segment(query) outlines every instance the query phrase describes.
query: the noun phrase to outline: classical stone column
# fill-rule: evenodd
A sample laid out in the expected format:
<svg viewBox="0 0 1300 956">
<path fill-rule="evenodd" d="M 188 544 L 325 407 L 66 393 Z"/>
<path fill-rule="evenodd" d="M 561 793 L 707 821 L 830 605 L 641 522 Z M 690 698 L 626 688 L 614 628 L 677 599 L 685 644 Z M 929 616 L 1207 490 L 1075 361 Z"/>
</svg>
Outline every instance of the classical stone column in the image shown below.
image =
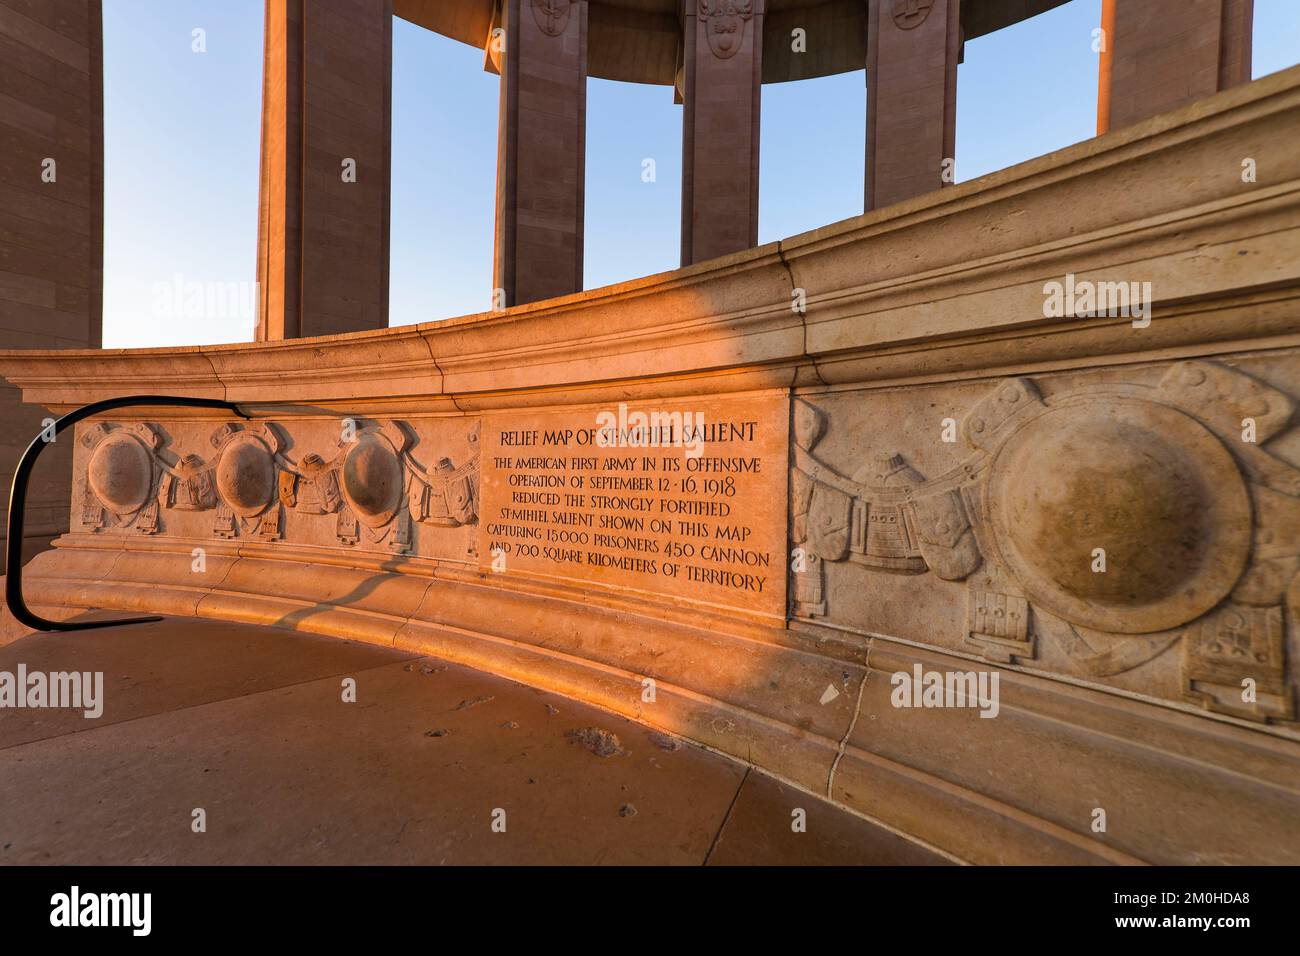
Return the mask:
<svg viewBox="0 0 1300 956">
<path fill-rule="evenodd" d="M 101 345 L 103 184 L 102 177 L 102 20 L 100 0 L 0 0 L 0 348 L 97 348 Z M 72 436 L 68 435 L 43 453 L 28 498 L 25 551 L 31 553 L 68 528 Z M 20 403 L 18 390 L 0 380 L 0 506 L 6 506 L 14 468 L 23 448 L 41 432 L 47 410 Z M 0 570 L 4 563 L 4 521 L 0 518 Z"/>
<path fill-rule="evenodd" d="M 503 0 L 504 46 L 495 53 L 501 76 L 496 229 L 494 259 L 494 286 L 504 297 L 503 305 L 514 305 L 577 292 L 583 289 L 586 90 L 587 72 L 587 0 Z"/>
<path fill-rule="evenodd" d="M 388 309 L 392 1 L 388 0 L 266 0 L 258 271 L 261 294 L 256 339 L 272 340 L 387 327 Z"/>
<path fill-rule="evenodd" d="M 749 248 L 758 242 L 759 135 L 763 15 L 765 0 L 684 0 L 684 91 L 681 254 L 683 266 Z"/>
<path fill-rule="evenodd" d="M 945 162 L 954 158 L 957 68 L 960 52 L 960 0 L 868 0 L 867 123 L 864 208 L 869 211 L 925 193 L 952 182 L 951 174 L 945 181 Z"/>
<path fill-rule="evenodd" d="M 1250 80 L 1253 18 L 1253 0 L 1103 0 L 1103 29 L 1109 26 L 1100 65 L 1098 117 L 1098 133 L 1131 124 Z"/>
</svg>

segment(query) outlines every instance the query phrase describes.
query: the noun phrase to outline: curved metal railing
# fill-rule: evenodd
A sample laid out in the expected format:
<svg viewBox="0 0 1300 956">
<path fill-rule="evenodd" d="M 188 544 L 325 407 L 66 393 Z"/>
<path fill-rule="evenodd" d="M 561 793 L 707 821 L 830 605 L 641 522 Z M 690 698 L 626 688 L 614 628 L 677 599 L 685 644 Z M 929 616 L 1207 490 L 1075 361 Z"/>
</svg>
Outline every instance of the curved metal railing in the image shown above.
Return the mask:
<svg viewBox="0 0 1300 956">
<path fill-rule="evenodd" d="M 5 602 L 11 614 L 19 621 L 27 626 L 39 631 L 72 631 L 162 620 L 159 615 L 99 621 L 52 621 L 37 615 L 25 603 L 22 590 L 22 560 L 24 513 L 28 482 L 35 463 L 43 447 L 56 439 L 61 432 L 87 418 L 112 409 L 134 406 L 175 406 L 222 409 L 244 418 L 249 418 L 237 404 L 222 400 L 152 395 L 138 395 L 104 400 L 85 405 L 57 419 L 31 442 L 18 461 L 13 480 L 7 519 Z"/>
</svg>

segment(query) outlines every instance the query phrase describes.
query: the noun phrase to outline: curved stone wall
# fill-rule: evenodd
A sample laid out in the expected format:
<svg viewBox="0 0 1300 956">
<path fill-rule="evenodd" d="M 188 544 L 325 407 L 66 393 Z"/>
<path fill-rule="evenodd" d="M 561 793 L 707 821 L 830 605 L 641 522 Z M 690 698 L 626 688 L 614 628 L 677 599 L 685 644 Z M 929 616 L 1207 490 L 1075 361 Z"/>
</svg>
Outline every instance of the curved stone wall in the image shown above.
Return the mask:
<svg viewBox="0 0 1300 956">
<path fill-rule="evenodd" d="M 236 619 L 416 648 L 580 697 L 749 761 L 964 860 L 979 862 L 1300 862 L 1300 735 L 1295 702 L 1300 576 L 1300 351 L 1300 70 L 1292 70 L 1143 124 L 980 180 L 782 242 L 660 276 L 507 311 L 373 333 L 242 346 L 114 352 L 3 352 L 0 369 L 33 402 L 63 409 L 113 395 L 154 392 L 217 397 L 245 404 L 247 422 L 184 409 L 127 410 L 77 430 L 70 533 L 27 568 L 28 598 L 50 615 L 114 608 Z M 1086 296 L 1116 295 L 1136 283 L 1128 314 L 1109 315 Z M 1242 158 L 1254 159 L 1259 179 L 1243 181 Z"/>
</svg>

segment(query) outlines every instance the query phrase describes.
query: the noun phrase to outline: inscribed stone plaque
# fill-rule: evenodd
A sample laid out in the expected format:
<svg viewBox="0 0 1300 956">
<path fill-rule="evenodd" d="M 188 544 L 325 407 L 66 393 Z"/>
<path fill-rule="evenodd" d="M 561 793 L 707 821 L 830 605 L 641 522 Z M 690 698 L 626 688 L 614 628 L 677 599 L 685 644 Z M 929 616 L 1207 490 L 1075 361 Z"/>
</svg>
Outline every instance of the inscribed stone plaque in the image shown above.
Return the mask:
<svg viewBox="0 0 1300 956">
<path fill-rule="evenodd" d="M 480 559 L 486 571 L 530 573 L 597 583 L 781 616 L 785 614 L 785 579 L 788 404 L 785 395 L 720 399 L 672 399 L 656 402 L 583 407 L 554 412 L 514 411 L 483 416 Z"/>
</svg>

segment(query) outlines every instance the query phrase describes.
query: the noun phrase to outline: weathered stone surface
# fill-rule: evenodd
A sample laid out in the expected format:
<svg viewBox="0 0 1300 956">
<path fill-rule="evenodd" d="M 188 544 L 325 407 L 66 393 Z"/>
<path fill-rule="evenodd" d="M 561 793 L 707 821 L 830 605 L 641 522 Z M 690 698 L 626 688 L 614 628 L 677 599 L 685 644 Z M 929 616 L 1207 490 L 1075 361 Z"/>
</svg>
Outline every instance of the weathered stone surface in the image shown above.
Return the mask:
<svg viewBox="0 0 1300 956">
<path fill-rule="evenodd" d="M 956 0 L 868 0 L 867 90 L 868 94 L 864 209 L 872 210 L 934 190 L 954 181 L 957 74 L 961 40 L 960 3 Z"/>
<path fill-rule="evenodd" d="M 1046 413 L 1022 430 L 999 452 L 990 499 L 993 520 L 1006 545 L 1003 552 L 1037 600 L 1087 625 L 1124 631 L 1157 631 L 1182 624 L 1217 604 L 1233 586 L 1244 569 L 1250 546 L 1251 509 L 1244 482 L 1229 452 L 1214 437 L 1180 413 L 1146 403 L 1080 404 Z"/>
<path fill-rule="evenodd" d="M 684 102 L 683 117 L 682 224 L 681 265 L 688 265 L 753 247 L 758 237 L 759 139 L 763 24 L 766 0 L 688 0 L 683 6 L 683 59 L 677 91 Z"/>
<path fill-rule="evenodd" d="M 94 493 L 117 513 L 133 513 L 144 504 L 152 488 L 152 463 L 148 451 L 137 441 L 127 435 L 118 435 L 107 439 L 97 446 L 87 466 L 87 482 Z"/>
</svg>

